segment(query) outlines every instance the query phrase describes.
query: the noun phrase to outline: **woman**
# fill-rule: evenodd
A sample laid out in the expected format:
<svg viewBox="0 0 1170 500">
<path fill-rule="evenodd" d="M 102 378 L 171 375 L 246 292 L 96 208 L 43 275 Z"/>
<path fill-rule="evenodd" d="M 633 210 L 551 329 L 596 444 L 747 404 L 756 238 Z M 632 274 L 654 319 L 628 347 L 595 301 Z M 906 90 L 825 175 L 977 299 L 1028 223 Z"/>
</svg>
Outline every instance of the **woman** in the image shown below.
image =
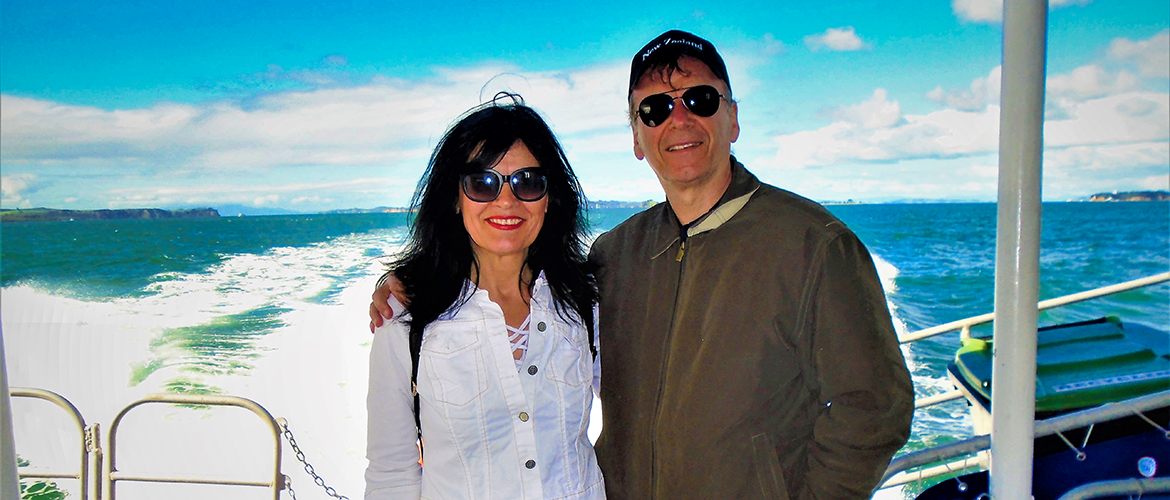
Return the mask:
<svg viewBox="0 0 1170 500">
<path fill-rule="evenodd" d="M 396 318 L 376 331 L 370 362 L 367 499 L 411 498 L 604 499 L 604 486 L 586 430 L 599 371 L 595 362 L 594 307 L 598 293 L 584 256 L 583 194 L 556 138 L 536 112 L 511 97 L 513 104 L 489 104 L 462 118 L 440 141 L 411 203 L 417 213 L 405 253 L 390 265 L 390 271 L 403 285 L 409 308 L 391 298 Z M 412 372 L 417 389 L 417 397 L 412 394 Z"/>
</svg>

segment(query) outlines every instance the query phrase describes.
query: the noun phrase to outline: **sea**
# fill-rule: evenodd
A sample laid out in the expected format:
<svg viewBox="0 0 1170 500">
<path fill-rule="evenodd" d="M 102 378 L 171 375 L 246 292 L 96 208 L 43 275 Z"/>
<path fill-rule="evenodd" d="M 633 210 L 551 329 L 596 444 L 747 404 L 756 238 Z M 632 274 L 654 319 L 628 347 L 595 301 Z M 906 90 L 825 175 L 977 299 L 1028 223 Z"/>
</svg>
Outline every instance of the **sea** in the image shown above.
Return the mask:
<svg viewBox="0 0 1170 500">
<path fill-rule="evenodd" d="M 372 289 L 388 258 L 400 250 L 409 227 L 407 213 L 374 213 L 137 220 L 4 223 L 0 228 L 0 324 L 10 386 L 52 390 L 72 403 L 86 426 L 98 426 L 103 457 L 114 470 L 143 475 L 192 475 L 271 480 L 279 447 L 281 467 L 300 499 L 329 498 L 317 481 L 349 498 L 362 497 L 365 442 L 365 394 L 370 338 L 367 313 Z M 996 205 L 988 203 L 949 204 L 851 204 L 826 207 L 856 232 L 872 253 L 900 334 L 993 311 Z M 1062 202 L 1043 204 L 1040 299 L 1046 299 L 1170 271 L 1170 202 Z M 78 471 L 83 440 L 68 411 L 44 400 L 20 397 L 12 401 L 17 450 L 26 471 Z M 1170 284 L 1165 283 L 1040 313 L 1041 326 L 1115 315 L 1125 321 L 1170 331 Z M 957 332 L 903 346 L 920 397 L 950 390 L 944 369 L 959 344 Z M 973 435 L 965 402 L 955 401 L 917 411 L 907 452 Z M 123 481 L 116 484 L 119 498 L 273 498 L 264 488 L 161 484 Z M 289 435 L 277 435 L 265 419 L 242 407 L 135 403 L 154 393 L 213 394 L 246 398 L 287 423 Z M 617 225 L 639 209 L 594 209 L 588 214 L 594 236 Z M 53 485 L 79 499 L 78 480 L 55 479 Z M 910 497 L 918 486 L 882 498 Z M 595 408 L 593 436 L 600 422 Z"/>
</svg>

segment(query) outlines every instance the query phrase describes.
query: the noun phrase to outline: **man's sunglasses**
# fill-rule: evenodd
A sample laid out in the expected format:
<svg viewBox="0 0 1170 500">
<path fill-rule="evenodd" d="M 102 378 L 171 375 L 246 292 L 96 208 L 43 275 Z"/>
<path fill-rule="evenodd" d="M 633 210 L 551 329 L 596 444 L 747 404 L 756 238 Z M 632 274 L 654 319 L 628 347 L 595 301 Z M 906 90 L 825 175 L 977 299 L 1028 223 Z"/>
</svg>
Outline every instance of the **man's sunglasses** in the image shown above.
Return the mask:
<svg viewBox="0 0 1170 500">
<path fill-rule="evenodd" d="M 500 195 L 503 184 L 507 183 L 517 199 L 527 202 L 534 202 L 539 200 L 547 194 L 547 179 L 541 171 L 543 167 L 526 167 L 514 171 L 511 175 L 505 176 L 494 170 L 489 170 L 463 175 L 461 183 L 463 191 L 468 198 L 473 201 L 483 203 L 494 201 Z"/>
<path fill-rule="evenodd" d="M 719 93 L 717 89 L 709 85 L 701 85 L 685 89 L 681 96 L 675 98 L 668 93 L 653 94 L 642 99 L 637 109 L 637 113 L 645 125 L 649 127 L 655 127 L 665 122 L 673 111 L 675 99 L 681 99 L 685 107 L 692 113 L 700 117 L 710 117 L 718 111 L 721 98 L 727 98 Z"/>
</svg>

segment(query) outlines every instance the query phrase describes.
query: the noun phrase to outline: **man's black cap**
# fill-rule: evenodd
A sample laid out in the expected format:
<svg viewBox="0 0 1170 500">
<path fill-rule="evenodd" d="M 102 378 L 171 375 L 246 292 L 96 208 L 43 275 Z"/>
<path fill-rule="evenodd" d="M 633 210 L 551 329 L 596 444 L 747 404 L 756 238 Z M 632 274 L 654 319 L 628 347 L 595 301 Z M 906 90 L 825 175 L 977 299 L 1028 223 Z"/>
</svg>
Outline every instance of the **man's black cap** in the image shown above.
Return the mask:
<svg viewBox="0 0 1170 500">
<path fill-rule="evenodd" d="M 712 43 L 691 33 L 678 30 L 671 30 L 660 35 L 643 47 L 634 57 L 631 65 L 631 69 L 628 95 L 631 94 L 639 79 L 647 70 L 661 64 L 668 64 L 676 62 L 683 56 L 688 56 L 697 59 L 707 65 L 714 75 L 724 81 L 730 91 L 730 84 L 728 74 L 723 60 Z"/>
</svg>

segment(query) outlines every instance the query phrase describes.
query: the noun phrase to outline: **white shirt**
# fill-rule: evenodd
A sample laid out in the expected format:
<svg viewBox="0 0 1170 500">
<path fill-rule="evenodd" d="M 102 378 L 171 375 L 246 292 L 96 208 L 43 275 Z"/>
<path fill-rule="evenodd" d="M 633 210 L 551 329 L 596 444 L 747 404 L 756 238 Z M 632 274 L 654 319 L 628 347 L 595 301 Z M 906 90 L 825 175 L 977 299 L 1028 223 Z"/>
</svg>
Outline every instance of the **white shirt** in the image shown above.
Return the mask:
<svg viewBox="0 0 1170 500">
<path fill-rule="evenodd" d="M 489 300 L 487 291 L 477 289 L 460 309 L 446 312 L 424 329 L 417 380 L 424 447 L 425 467 L 419 465 L 410 381 L 409 329 L 401 314 L 403 306 L 390 298 L 396 317 L 375 332 L 370 361 L 366 486 L 365 499 L 605 499 L 604 485 L 587 432 L 594 391 L 598 390 L 600 371 L 590 352 L 585 327 L 565 322 L 557 313 L 543 273 L 535 281 L 530 309 L 531 330 L 525 364 L 517 369 L 501 308 Z"/>
</svg>

